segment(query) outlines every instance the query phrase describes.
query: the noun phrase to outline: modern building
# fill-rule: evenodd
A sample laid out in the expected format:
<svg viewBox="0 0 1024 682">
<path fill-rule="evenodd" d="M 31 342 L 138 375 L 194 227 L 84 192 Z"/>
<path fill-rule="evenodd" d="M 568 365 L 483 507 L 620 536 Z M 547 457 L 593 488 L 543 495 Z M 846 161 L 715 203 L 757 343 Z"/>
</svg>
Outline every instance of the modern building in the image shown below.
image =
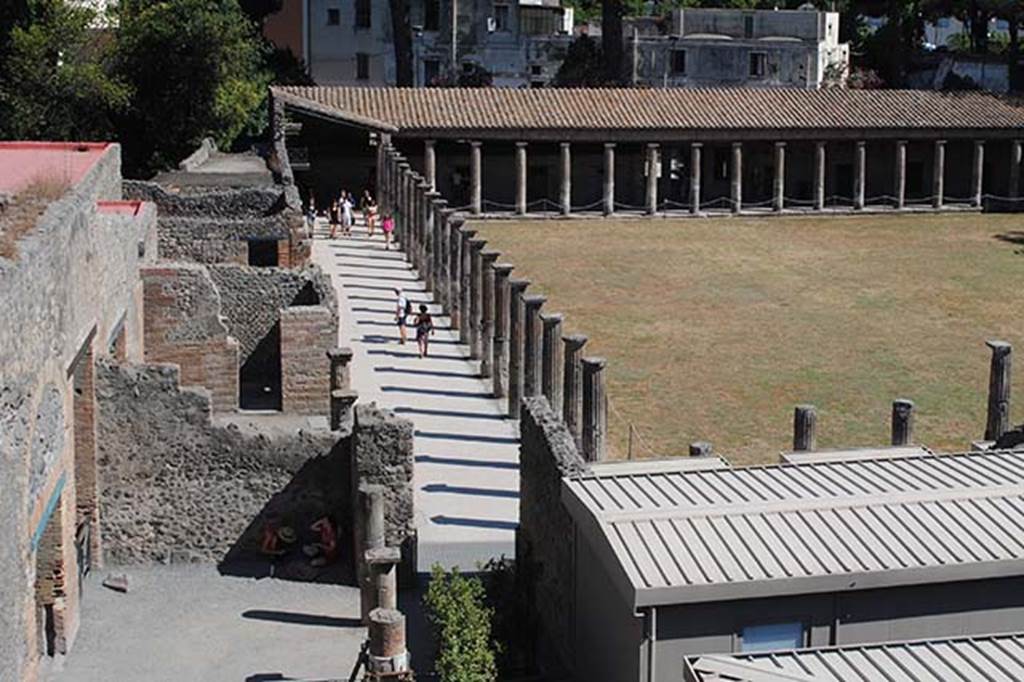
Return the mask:
<svg viewBox="0 0 1024 682">
<path fill-rule="evenodd" d="M 839 13 L 812 10 L 741 10 L 688 8 L 673 10 L 671 23 L 664 34 L 654 23 L 648 23 L 649 29 L 627 36 L 627 52 L 631 57 L 634 83 L 659 87 L 777 87 L 815 89 L 830 85 L 842 86 L 849 69 L 849 44 L 839 42 Z"/>
<path fill-rule="evenodd" d="M 415 89 L 288 87 L 271 91 L 288 111 L 297 132 L 288 144 L 309 161 L 308 170 L 296 174 L 299 184 L 363 188 L 374 184 L 378 140 L 388 137 L 450 205 L 474 213 L 614 212 L 743 212 L 977 209 L 1016 205 L 1021 192 L 1021 142 L 1024 108 L 983 93 L 770 89 Z"/>
</svg>

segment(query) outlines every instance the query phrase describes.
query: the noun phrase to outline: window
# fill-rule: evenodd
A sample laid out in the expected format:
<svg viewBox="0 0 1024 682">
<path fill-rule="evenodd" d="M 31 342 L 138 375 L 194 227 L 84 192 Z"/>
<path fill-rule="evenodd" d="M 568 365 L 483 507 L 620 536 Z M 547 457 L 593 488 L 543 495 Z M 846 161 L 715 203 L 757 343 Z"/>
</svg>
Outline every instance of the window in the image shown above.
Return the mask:
<svg viewBox="0 0 1024 682">
<path fill-rule="evenodd" d="M 365 53 L 356 53 L 356 80 L 369 80 L 369 55 Z"/>
<path fill-rule="evenodd" d="M 803 624 L 797 620 L 793 622 L 765 624 L 744 627 L 741 632 L 740 650 L 744 652 L 752 652 L 799 648 L 806 646 L 805 630 Z"/>
<path fill-rule="evenodd" d="M 754 16 L 744 16 L 744 36 L 748 39 L 753 38 L 754 34 Z"/>
<path fill-rule="evenodd" d="M 336 26 L 340 24 L 340 10 L 336 8 L 331 8 L 327 10 L 327 25 L 332 26 Z"/>
<path fill-rule="evenodd" d="M 428 59 L 424 61 L 424 84 L 428 86 L 434 84 L 439 75 L 440 69 L 440 61 L 436 59 Z"/>
<path fill-rule="evenodd" d="M 558 33 L 561 27 L 561 16 L 547 8 L 520 6 L 520 31 L 527 35 L 550 35 Z"/>
<path fill-rule="evenodd" d="M 423 27 L 425 31 L 439 31 L 440 4 L 440 0 L 426 0 L 424 7 L 424 18 Z"/>
<path fill-rule="evenodd" d="M 509 21 L 509 13 L 510 9 L 508 5 L 496 4 L 494 6 L 494 31 L 506 31 L 510 30 Z"/>
<path fill-rule="evenodd" d="M 672 72 L 676 74 L 686 74 L 686 50 L 673 50 L 671 54 L 672 62 Z"/>
<path fill-rule="evenodd" d="M 356 28 L 362 28 L 366 29 L 371 28 L 371 0 L 356 0 L 355 11 L 355 24 Z"/>
<path fill-rule="evenodd" d="M 751 53 L 749 56 L 749 76 L 755 78 L 764 78 L 766 74 L 766 53 Z"/>
<path fill-rule="evenodd" d="M 535 64 L 530 66 L 530 71 L 532 76 L 539 76 L 543 75 L 542 66 L 537 64 Z"/>
</svg>

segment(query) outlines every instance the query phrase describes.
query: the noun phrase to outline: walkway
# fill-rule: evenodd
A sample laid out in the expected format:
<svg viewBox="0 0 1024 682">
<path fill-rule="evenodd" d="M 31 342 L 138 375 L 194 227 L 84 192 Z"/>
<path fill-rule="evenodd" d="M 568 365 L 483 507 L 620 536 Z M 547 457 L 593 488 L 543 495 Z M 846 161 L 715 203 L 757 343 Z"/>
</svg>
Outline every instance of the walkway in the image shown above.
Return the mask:
<svg viewBox="0 0 1024 682">
<path fill-rule="evenodd" d="M 469 570 L 495 556 L 514 554 L 514 530 L 518 521 L 518 433 L 514 423 L 504 418 L 504 405 L 490 396 L 490 383 L 479 378 L 478 362 L 468 360 L 468 349 L 459 343 L 447 317 L 440 315 L 440 306 L 428 305 L 437 327 L 429 358 L 420 359 L 412 333 L 408 344 L 401 346 L 394 320 L 394 287 L 401 287 L 415 306 L 431 301 L 424 285 L 398 251 L 386 251 L 379 233 L 370 239 L 362 226 L 356 226 L 351 237 L 328 240 L 325 226 L 318 225 L 312 259 L 331 275 L 338 294 L 341 322 L 338 344 L 353 348 L 352 383 L 361 403 L 376 402 L 411 420 L 415 426 L 415 502 L 419 543 L 418 570 L 427 572 L 434 562 Z"/>
</svg>

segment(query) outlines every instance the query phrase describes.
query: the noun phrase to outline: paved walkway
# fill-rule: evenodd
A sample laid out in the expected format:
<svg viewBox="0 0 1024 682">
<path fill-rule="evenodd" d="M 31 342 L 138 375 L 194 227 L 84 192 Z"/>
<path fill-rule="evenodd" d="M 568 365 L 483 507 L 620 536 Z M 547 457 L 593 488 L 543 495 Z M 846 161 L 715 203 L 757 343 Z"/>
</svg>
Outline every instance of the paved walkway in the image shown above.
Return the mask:
<svg viewBox="0 0 1024 682">
<path fill-rule="evenodd" d="M 415 426 L 415 501 L 419 542 L 418 570 L 427 572 L 434 562 L 470 570 L 493 556 L 514 555 L 514 530 L 518 520 L 518 432 L 514 423 L 504 418 L 504 405 L 490 396 L 490 383 L 480 379 L 478 362 L 468 360 L 468 349 L 458 343 L 458 334 L 436 304 L 428 306 L 437 326 L 428 359 L 420 359 L 412 333 L 408 344 L 401 346 L 394 321 L 395 287 L 401 287 L 415 307 L 431 298 L 401 253 L 386 250 L 379 233 L 370 239 L 362 225 L 353 229 L 353 236 L 328 241 L 325 226 L 319 225 L 312 258 L 331 276 L 338 292 L 341 321 L 339 344 L 353 348 L 352 383 L 361 403 L 374 401 L 412 420 Z"/>
</svg>

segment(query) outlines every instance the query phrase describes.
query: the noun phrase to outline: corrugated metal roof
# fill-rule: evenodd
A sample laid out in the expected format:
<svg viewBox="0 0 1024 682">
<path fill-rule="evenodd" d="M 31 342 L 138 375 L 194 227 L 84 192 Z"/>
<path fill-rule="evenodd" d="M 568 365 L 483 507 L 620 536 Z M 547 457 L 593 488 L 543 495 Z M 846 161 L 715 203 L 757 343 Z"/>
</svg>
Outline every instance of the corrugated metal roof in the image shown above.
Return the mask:
<svg viewBox="0 0 1024 682">
<path fill-rule="evenodd" d="M 635 606 L 867 588 L 901 584 L 1024 573 L 1024 457 L 1019 453 L 995 452 L 785 465 L 703 471 L 613 473 L 613 468 L 563 481 L 563 501 L 595 545 L 624 595 Z"/>
<path fill-rule="evenodd" d="M 868 459 L 887 459 L 895 457 L 906 457 L 933 454 L 930 449 L 918 445 L 910 446 L 894 446 L 828 450 L 803 451 L 799 452 L 783 452 L 780 456 L 780 462 L 785 463 L 800 464 L 818 462 L 841 461 L 854 461 Z"/>
<path fill-rule="evenodd" d="M 767 653 L 699 656 L 686 659 L 683 679 L 688 682 L 840 682 L 884 680 L 890 682 L 1014 682 L 1024 679 L 1024 634 L 1006 634 L 985 636 L 781 651 Z"/>
</svg>

